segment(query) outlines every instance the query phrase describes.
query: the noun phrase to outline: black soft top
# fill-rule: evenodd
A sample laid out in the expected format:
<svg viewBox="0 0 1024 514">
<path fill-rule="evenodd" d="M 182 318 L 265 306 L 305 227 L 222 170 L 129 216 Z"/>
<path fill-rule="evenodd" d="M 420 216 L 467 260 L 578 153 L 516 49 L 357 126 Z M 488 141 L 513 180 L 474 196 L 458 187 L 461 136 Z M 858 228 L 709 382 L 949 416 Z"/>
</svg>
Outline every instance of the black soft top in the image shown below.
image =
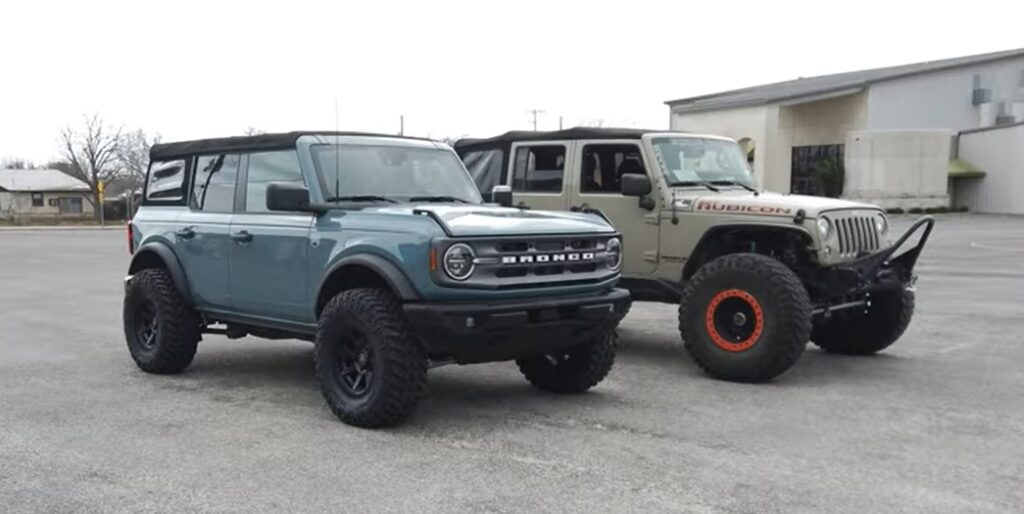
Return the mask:
<svg viewBox="0 0 1024 514">
<path fill-rule="evenodd" d="M 291 132 L 195 140 L 155 144 L 150 148 L 150 160 L 180 157 L 196 154 L 204 154 L 228 152 L 287 149 L 294 147 L 298 138 L 307 135 L 347 136 L 362 136 L 383 137 L 418 140 L 427 139 L 376 133 L 354 132 L 308 131 L 295 131 Z"/>
<path fill-rule="evenodd" d="M 514 142 L 523 141 L 545 141 L 587 139 L 638 139 L 645 134 L 655 132 L 664 132 L 664 130 L 654 130 L 631 128 L 606 128 L 584 127 L 575 127 L 567 129 L 554 131 L 512 131 L 490 138 L 466 138 L 456 141 L 453 146 L 458 150 L 474 147 L 489 147 L 509 145 Z"/>
</svg>

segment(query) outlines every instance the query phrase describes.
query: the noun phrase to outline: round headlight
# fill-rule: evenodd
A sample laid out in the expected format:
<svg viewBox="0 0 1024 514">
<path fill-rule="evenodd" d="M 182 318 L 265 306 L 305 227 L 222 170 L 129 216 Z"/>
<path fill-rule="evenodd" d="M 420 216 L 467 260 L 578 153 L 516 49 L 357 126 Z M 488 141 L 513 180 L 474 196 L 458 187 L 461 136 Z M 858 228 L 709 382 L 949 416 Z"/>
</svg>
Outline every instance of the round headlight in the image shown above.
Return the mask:
<svg viewBox="0 0 1024 514">
<path fill-rule="evenodd" d="M 874 221 L 875 227 L 877 232 L 881 234 L 885 232 L 888 227 L 887 220 L 884 214 L 879 213 L 875 216 Z"/>
<path fill-rule="evenodd" d="M 469 245 L 462 243 L 458 243 L 449 247 L 444 255 L 443 262 L 444 270 L 449 277 L 455 280 L 460 281 L 468 279 L 475 269 L 474 258 L 475 260 L 475 254 L 473 250 Z"/>
<path fill-rule="evenodd" d="M 622 261 L 622 254 L 621 243 L 618 238 L 613 238 L 608 240 L 606 248 L 607 260 L 608 267 L 614 270 L 616 270 L 620 268 Z"/>
<path fill-rule="evenodd" d="M 831 224 L 828 218 L 824 217 L 819 217 L 817 220 L 817 228 L 821 239 L 827 239 L 830 233 L 831 229 Z"/>
</svg>

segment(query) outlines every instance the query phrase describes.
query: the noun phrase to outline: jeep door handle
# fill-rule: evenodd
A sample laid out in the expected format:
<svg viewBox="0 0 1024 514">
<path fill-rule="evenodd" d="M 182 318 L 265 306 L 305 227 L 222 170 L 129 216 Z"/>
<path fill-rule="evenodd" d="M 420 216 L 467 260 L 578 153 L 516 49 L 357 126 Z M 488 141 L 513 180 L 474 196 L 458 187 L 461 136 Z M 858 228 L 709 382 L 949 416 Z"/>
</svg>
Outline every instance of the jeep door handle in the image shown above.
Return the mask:
<svg viewBox="0 0 1024 514">
<path fill-rule="evenodd" d="M 253 235 L 247 231 L 243 230 L 238 232 L 235 232 L 230 235 L 231 239 L 237 242 L 244 243 L 252 241 Z"/>
<path fill-rule="evenodd" d="M 182 239 L 190 239 L 195 236 L 195 232 L 193 227 L 189 226 L 190 227 L 185 227 L 175 232 L 176 236 Z"/>
</svg>

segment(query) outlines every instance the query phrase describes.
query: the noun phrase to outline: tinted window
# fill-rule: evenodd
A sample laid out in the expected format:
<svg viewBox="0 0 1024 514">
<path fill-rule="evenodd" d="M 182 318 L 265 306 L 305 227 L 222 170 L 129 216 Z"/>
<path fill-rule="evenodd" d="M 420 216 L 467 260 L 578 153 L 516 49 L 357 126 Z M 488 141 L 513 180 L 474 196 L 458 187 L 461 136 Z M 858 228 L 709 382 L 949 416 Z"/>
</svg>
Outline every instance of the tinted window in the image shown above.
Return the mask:
<svg viewBox="0 0 1024 514">
<path fill-rule="evenodd" d="M 196 171 L 193 183 L 190 205 L 195 209 L 210 212 L 232 212 L 234 204 L 234 193 L 240 158 L 237 154 L 201 156 L 196 159 Z"/>
<path fill-rule="evenodd" d="M 525 192 L 561 192 L 563 179 L 566 151 L 564 146 L 560 145 L 519 147 L 516 151 L 513 179 L 513 190 Z"/>
<path fill-rule="evenodd" d="M 621 189 L 621 176 L 627 173 L 646 174 L 638 146 L 630 144 L 592 144 L 584 146 L 581 174 L 580 191 L 586 193 L 619 193 Z"/>
<path fill-rule="evenodd" d="M 271 183 L 282 183 L 300 185 L 305 185 L 295 149 L 280 151 L 253 153 L 249 155 L 248 173 L 247 178 L 245 208 L 246 212 L 269 212 L 266 205 L 266 188 Z"/>
<path fill-rule="evenodd" d="M 185 161 L 181 159 L 167 161 L 153 161 L 150 166 L 146 191 L 146 200 L 174 201 L 183 199 L 183 188 L 185 180 Z"/>
<path fill-rule="evenodd" d="M 467 152 L 461 156 L 462 160 L 483 196 L 489 199 L 495 185 L 503 184 L 502 172 L 504 152 L 499 149 L 484 150 Z"/>
</svg>

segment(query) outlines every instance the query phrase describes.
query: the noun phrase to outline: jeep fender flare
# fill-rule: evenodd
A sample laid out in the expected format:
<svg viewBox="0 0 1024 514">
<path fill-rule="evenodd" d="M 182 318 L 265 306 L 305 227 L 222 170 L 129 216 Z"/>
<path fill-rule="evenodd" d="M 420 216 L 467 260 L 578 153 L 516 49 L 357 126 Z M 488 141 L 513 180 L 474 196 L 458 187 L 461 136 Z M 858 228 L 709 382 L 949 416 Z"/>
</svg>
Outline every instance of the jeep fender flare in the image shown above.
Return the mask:
<svg viewBox="0 0 1024 514">
<path fill-rule="evenodd" d="M 711 242 L 725 232 L 733 230 L 763 231 L 786 232 L 798 234 L 802 240 L 809 241 L 814 240 L 808 230 L 801 226 L 777 224 L 757 224 L 739 223 L 715 226 L 706 231 L 691 252 L 684 266 L 682 278 L 684 281 L 695 273 L 703 263 L 695 258 L 700 255 Z"/>
<path fill-rule="evenodd" d="M 148 242 L 136 250 L 129 267 L 129 275 L 133 275 L 141 270 L 155 267 L 154 259 L 161 261 L 171 277 L 176 288 L 189 306 L 193 305 L 193 299 L 183 267 L 171 248 L 167 244 L 160 242 Z"/>
<path fill-rule="evenodd" d="M 415 300 L 420 298 L 419 293 L 399 267 L 384 257 L 367 253 L 360 253 L 341 258 L 329 267 L 318 284 L 316 298 L 319 299 L 325 287 L 332 276 L 341 269 L 351 266 L 362 266 L 376 273 L 387 283 L 393 293 L 402 301 Z"/>
</svg>

